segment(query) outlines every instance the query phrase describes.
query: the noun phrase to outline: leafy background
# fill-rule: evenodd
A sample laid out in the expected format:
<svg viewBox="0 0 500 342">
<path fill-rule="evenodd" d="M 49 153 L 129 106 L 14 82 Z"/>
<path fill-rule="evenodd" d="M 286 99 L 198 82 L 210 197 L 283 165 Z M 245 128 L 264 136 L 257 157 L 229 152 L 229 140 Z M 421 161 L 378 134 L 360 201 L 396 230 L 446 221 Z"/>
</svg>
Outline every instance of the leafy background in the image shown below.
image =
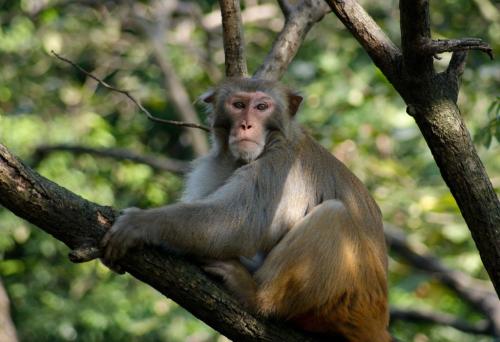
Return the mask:
<svg viewBox="0 0 500 342">
<path fill-rule="evenodd" d="M 130 24 L 131 8 L 112 1 L 94 7 L 80 5 L 86 1 L 24 0 L 0 0 L 0 141 L 44 176 L 92 201 L 121 208 L 131 206 L 148 207 L 176 201 L 182 189 L 182 179 L 174 174 L 156 171 L 145 165 L 65 152 L 54 153 L 37 162 L 33 152 L 39 145 L 67 143 L 103 148 L 121 147 L 140 153 L 157 154 L 187 161 L 193 157 L 189 137 L 184 129 L 152 123 L 122 95 L 108 91 L 50 54 L 51 50 L 57 51 L 114 85 L 131 91 L 154 115 L 169 119 L 180 119 L 167 96 L 161 71 L 152 55 L 151 43 L 138 28 Z M 353 38 L 333 15 L 328 15 L 312 29 L 284 79 L 304 94 L 305 100 L 298 118 L 324 146 L 346 163 L 365 183 L 381 207 L 385 220 L 403 229 L 414 247 L 434 253 L 448 266 L 484 280 L 487 276 L 471 236 L 412 118 L 406 114 L 403 102 Z M 123 341 L 220 341 L 224 338 L 149 287 L 128 276 L 117 276 L 96 261 L 78 265 L 68 263 L 66 246 L 0 207 L 0 275 L 11 301 L 13 319 L 21 339 L 28 341 Z M 499 62 L 474 51 L 469 56 L 459 100 L 459 105 L 496 190 L 500 187 Z M 208 33 L 197 25 L 190 14 L 177 14 L 167 32 L 169 42 L 164 45 L 165 53 L 193 100 L 210 87 L 223 74 L 223 55 L 220 29 Z M 478 321 L 482 317 L 454 294 L 427 274 L 420 273 L 391 253 L 390 260 L 390 303 L 401 308 L 419 308 L 449 313 L 471 321 Z M 433 36 L 437 38 L 480 37 L 491 43 L 496 54 L 500 52 L 500 11 L 498 3 L 487 0 L 445 0 L 431 2 Z M 397 321 L 390 328 L 401 341 L 490 341 L 489 337 L 468 335 L 449 327 Z M 245 35 L 250 71 L 255 70 L 263 59 L 282 23 L 282 17 L 245 23 Z M 367 10 L 395 41 L 399 41 L 398 1 L 361 1 Z M 205 16 L 218 9 L 216 0 L 195 1 Z M 451 56 L 444 54 L 435 63 L 442 70 Z M 245 8 L 274 1 L 242 1 Z M 134 6 L 148 10 L 148 1 L 137 1 Z M 205 113 L 198 107 L 199 117 L 204 121 Z M 210 70 L 204 64 L 207 60 L 215 66 Z"/>
</svg>

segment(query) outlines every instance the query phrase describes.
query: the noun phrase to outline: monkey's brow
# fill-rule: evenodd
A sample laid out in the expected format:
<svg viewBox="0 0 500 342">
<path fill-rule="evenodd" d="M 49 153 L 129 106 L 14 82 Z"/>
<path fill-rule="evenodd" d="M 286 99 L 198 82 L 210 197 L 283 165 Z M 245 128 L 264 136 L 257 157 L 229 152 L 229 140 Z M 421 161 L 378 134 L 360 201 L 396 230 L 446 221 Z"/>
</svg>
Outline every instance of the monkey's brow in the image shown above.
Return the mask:
<svg viewBox="0 0 500 342">
<path fill-rule="evenodd" d="M 253 94 L 257 94 L 262 92 L 237 92 L 232 95 L 233 99 L 234 97 L 239 98 L 246 98 L 253 97 Z M 273 100 L 272 97 L 268 96 L 263 93 L 262 97 L 259 97 L 259 100 Z"/>
</svg>

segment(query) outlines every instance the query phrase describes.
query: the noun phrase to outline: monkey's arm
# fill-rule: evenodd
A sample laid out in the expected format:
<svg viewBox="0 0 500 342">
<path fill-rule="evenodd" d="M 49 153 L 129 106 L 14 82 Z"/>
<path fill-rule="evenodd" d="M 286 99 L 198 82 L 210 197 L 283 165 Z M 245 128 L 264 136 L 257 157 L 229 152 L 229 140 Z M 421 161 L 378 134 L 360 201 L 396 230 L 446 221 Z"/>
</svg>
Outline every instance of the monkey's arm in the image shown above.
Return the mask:
<svg viewBox="0 0 500 342">
<path fill-rule="evenodd" d="M 122 257 L 129 248 L 147 243 L 154 244 L 164 244 L 173 249 L 191 254 L 216 258 L 228 258 L 254 255 L 259 249 L 273 218 L 274 212 L 280 197 L 279 193 L 283 186 L 277 179 L 285 181 L 285 175 L 280 176 L 275 172 L 284 173 L 285 168 L 281 167 L 275 170 L 267 170 L 267 161 L 263 160 L 253 165 L 248 165 L 235 172 L 228 182 L 205 199 L 189 203 L 180 203 L 159 208 L 143 210 L 133 208 L 125 210 L 124 214 L 118 218 L 103 240 L 104 258 L 110 264 Z"/>
</svg>

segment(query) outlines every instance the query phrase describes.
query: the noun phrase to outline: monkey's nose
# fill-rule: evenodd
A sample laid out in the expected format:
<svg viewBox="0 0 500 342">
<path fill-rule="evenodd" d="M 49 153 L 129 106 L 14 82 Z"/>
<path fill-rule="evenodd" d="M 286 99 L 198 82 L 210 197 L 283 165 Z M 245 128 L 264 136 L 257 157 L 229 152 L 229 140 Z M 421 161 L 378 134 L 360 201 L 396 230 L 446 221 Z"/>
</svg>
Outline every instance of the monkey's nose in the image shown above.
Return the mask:
<svg viewBox="0 0 500 342">
<path fill-rule="evenodd" d="M 252 128 L 252 125 L 248 124 L 245 122 L 243 122 L 240 126 L 241 129 L 246 130 Z"/>
</svg>

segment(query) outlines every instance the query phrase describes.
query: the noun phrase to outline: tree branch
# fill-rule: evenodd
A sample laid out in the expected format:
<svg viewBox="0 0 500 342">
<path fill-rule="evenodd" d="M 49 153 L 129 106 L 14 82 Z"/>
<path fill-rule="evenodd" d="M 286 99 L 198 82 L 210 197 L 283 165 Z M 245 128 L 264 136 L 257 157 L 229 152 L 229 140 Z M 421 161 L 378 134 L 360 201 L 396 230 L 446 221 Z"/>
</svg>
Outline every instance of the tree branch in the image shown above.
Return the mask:
<svg viewBox="0 0 500 342">
<path fill-rule="evenodd" d="M 239 0 L 219 0 L 220 9 L 221 9 L 223 32 L 223 40 L 225 56 L 226 77 L 240 77 L 248 75 L 248 73 L 244 50 L 244 42 L 240 9 L 240 4 Z"/>
<path fill-rule="evenodd" d="M 178 174 L 183 174 L 187 172 L 189 168 L 189 163 L 184 161 L 167 158 L 161 156 L 145 155 L 135 153 L 125 149 L 111 148 L 93 148 L 84 146 L 61 144 L 59 145 L 44 145 L 37 147 L 34 154 L 32 163 L 34 166 L 39 164 L 48 154 L 59 151 L 63 151 L 70 152 L 74 154 L 90 154 L 102 157 L 112 158 L 118 160 L 127 160 L 148 165 L 157 170 L 171 172 Z"/>
<path fill-rule="evenodd" d="M 461 331 L 473 334 L 481 334 L 488 335 L 492 334 L 490 323 L 485 320 L 472 324 L 448 314 L 444 313 L 431 312 L 412 309 L 408 310 L 398 309 L 391 309 L 391 324 L 398 320 L 402 320 L 409 321 L 413 323 L 431 323 L 449 326 Z"/>
<path fill-rule="evenodd" d="M 430 273 L 440 281 L 454 291 L 474 308 L 485 315 L 490 323 L 490 329 L 496 336 L 500 336 L 500 304 L 495 293 L 484 283 L 472 278 L 465 273 L 447 268 L 438 258 L 430 254 L 419 253 L 412 248 L 408 242 L 406 237 L 402 231 L 390 224 L 384 223 L 384 231 L 386 240 L 391 249 L 399 255 L 414 267 Z"/>
<path fill-rule="evenodd" d="M 399 4 L 400 10 L 401 44 L 402 42 L 403 57 L 405 65 L 405 71 L 412 75 L 420 77 L 434 74 L 433 61 L 433 54 L 425 54 L 421 49 L 422 42 L 430 39 L 431 35 L 430 28 L 429 0 L 400 0 Z"/>
<path fill-rule="evenodd" d="M 391 224 L 385 223 L 384 228 L 385 235 L 390 248 L 414 267 L 430 273 L 449 287 L 481 313 L 485 314 L 492 323 L 495 330 L 500 336 L 500 303 L 496 300 L 496 295 L 484 284 L 461 272 L 449 269 L 441 263 L 439 259 L 434 256 L 417 252 L 409 244 L 403 232 Z M 34 166 L 48 154 L 57 151 L 66 151 L 78 154 L 85 153 L 122 160 L 128 160 L 149 165 L 154 168 L 163 171 L 173 171 L 181 174 L 186 172 L 188 168 L 188 163 L 154 156 L 144 156 L 121 149 L 97 149 L 81 146 L 67 145 L 38 146 L 34 155 Z M 91 260 L 100 257 L 99 250 L 93 247 L 85 247 L 70 253 L 70 259 L 74 262 L 82 262 Z"/>
<path fill-rule="evenodd" d="M 152 121 L 160 123 L 167 124 L 184 127 L 196 128 L 201 129 L 205 131 L 210 132 L 209 128 L 205 126 L 193 123 L 162 119 L 154 116 L 140 103 L 140 101 L 135 99 L 129 92 L 112 86 L 95 76 L 90 73 L 75 63 L 70 60 L 66 58 L 61 56 L 55 52 L 51 51 L 54 56 L 63 61 L 71 65 L 78 70 L 96 81 L 102 86 L 107 89 L 113 91 L 120 93 L 124 95 L 128 98 Z"/>
<path fill-rule="evenodd" d="M 405 101 L 407 105 L 407 112 L 414 117 L 434 157 L 443 178 L 450 189 L 471 232 L 486 269 L 495 287 L 497 294 L 500 294 L 500 228 L 500 203 L 481 161 L 475 149 L 456 103 L 458 92 L 457 73 L 449 72 L 436 74 L 432 65 L 432 55 L 422 55 L 419 50 L 423 41 L 430 38 L 428 0 L 400 0 L 404 63 L 400 62 L 397 51 L 380 29 L 355 0 L 326 0 L 353 35 L 358 39 L 375 63 L 382 71 Z M 451 68 L 455 68 L 459 72 L 464 66 L 464 54 L 455 54 Z M 370 30 L 378 34 L 367 35 Z"/>
<path fill-rule="evenodd" d="M 264 62 L 254 74 L 254 78 L 277 80 L 281 78 L 292 60 L 298 51 L 308 32 L 315 23 L 319 21 L 330 11 L 322 0 L 303 0 L 294 6 L 290 5 L 283 7 L 284 3 L 280 2 L 281 7 L 285 15 L 285 24 L 283 29 L 274 42 L 271 50 L 264 60 Z"/>
<path fill-rule="evenodd" d="M 297 331 L 284 324 L 261 319 L 244 311 L 237 302 L 204 274 L 198 267 L 182 258 L 168 255 L 152 248 L 129 253 L 120 264 L 121 268 L 140 280 L 148 284 L 175 301 L 199 318 L 229 338 L 240 341 L 320 341 Z M 27 167 L 10 153 L 4 146 L 0 144 L 0 204 L 14 213 L 39 227 L 64 243 L 73 250 L 77 260 L 99 255 L 96 249 L 106 230 L 110 228 L 117 214 L 113 208 L 99 205 L 86 200 L 46 179 Z"/>
<path fill-rule="evenodd" d="M 463 38 L 461 39 L 440 39 L 436 40 L 426 39 L 421 42 L 418 48 L 424 54 L 430 55 L 434 55 L 445 52 L 464 51 L 473 50 L 477 50 L 485 52 L 493 60 L 493 52 L 491 47 L 489 44 L 478 38 Z"/>
</svg>

